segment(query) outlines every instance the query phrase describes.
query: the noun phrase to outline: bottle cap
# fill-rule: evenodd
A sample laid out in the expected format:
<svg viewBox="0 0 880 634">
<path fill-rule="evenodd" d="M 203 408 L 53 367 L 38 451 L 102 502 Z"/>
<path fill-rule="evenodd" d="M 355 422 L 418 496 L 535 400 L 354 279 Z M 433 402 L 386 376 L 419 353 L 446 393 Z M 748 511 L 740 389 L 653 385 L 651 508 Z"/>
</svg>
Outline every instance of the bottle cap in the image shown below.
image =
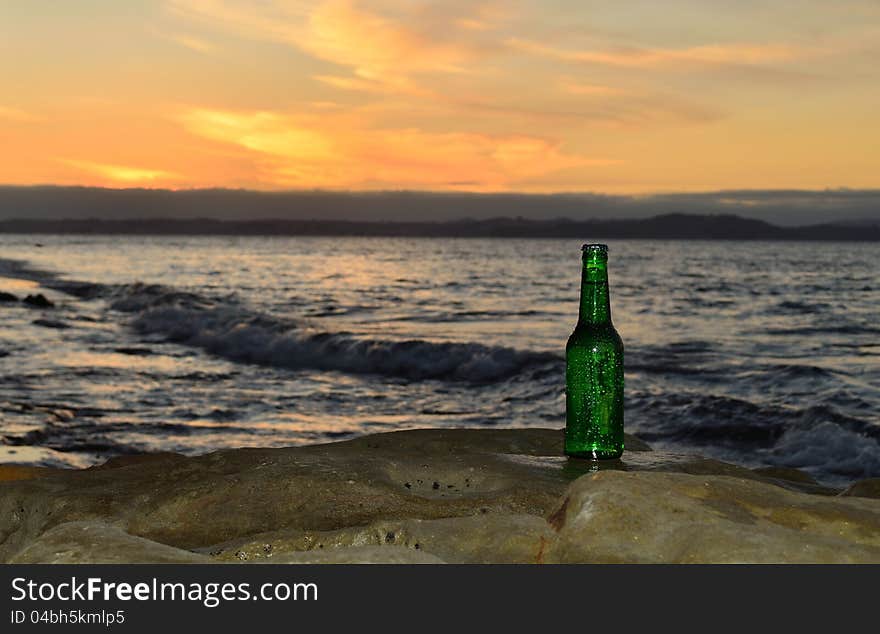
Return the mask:
<svg viewBox="0 0 880 634">
<path fill-rule="evenodd" d="M 582 249 L 584 255 L 598 255 L 607 256 L 608 251 L 608 247 L 604 244 L 593 243 L 583 244 Z"/>
</svg>

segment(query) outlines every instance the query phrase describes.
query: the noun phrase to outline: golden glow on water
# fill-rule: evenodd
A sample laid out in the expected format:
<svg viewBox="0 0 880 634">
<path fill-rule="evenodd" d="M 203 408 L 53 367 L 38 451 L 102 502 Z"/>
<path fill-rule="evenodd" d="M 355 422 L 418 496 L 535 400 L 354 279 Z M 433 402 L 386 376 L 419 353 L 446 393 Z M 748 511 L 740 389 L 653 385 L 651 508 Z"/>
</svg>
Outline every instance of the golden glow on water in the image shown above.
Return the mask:
<svg viewBox="0 0 880 634">
<path fill-rule="evenodd" d="M 30 280 L 5 277 L 0 277 L 0 289 L 7 292 L 26 291 L 33 291 L 39 287 L 38 283 Z"/>
<path fill-rule="evenodd" d="M 55 357 L 55 361 L 59 366 L 74 367 L 83 367 L 97 369 L 101 368 L 112 369 L 136 369 L 141 370 L 170 371 L 179 367 L 181 360 L 163 355 L 149 355 L 143 356 L 102 351 L 96 352 L 84 350 L 73 350 L 64 352 Z"/>
</svg>

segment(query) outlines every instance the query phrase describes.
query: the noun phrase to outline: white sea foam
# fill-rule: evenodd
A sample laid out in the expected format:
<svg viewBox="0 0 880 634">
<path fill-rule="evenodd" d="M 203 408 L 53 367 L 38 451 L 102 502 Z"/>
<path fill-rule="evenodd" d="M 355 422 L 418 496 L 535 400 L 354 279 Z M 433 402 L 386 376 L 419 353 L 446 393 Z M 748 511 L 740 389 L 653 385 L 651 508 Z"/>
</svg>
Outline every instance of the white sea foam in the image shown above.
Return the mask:
<svg viewBox="0 0 880 634">
<path fill-rule="evenodd" d="M 876 438 L 845 429 L 834 423 L 826 421 L 806 428 L 794 427 L 787 430 L 780 438 L 773 449 L 774 462 L 781 465 L 809 470 L 818 474 L 833 474 L 847 479 L 869 477 L 880 472 L 880 445 Z"/>
<path fill-rule="evenodd" d="M 329 333 L 301 327 L 295 322 L 285 321 L 254 312 L 236 303 L 222 305 L 196 295 L 158 286 L 131 285 L 113 291 L 113 309 L 135 313 L 132 324 L 140 333 L 163 334 L 171 341 L 200 348 L 213 354 L 236 361 L 296 369 L 301 368 L 394 376 L 413 380 L 436 379 L 488 382 L 504 379 L 530 367 L 560 361 L 555 355 L 473 343 L 434 342 L 420 339 L 397 341 L 359 337 L 345 332 Z"/>
</svg>

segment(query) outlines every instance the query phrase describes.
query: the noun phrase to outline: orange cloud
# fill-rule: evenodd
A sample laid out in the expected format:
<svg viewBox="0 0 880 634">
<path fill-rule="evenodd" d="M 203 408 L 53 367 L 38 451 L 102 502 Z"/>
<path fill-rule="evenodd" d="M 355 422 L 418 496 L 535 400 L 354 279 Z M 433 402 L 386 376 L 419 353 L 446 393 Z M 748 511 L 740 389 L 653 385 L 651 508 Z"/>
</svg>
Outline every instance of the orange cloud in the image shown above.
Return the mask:
<svg viewBox="0 0 880 634">
<path fill-rule="evenodd" d="M 222 24 L 247 36 L 278 41 L 294 46 L 319 59 L 349 68 L 355 77 L 317 75 L 315 79 L 342 89 L 372 92 L 428 93 L 415 85 L 412 76 L 424 73 L 464 73 L 473 67 L 472 61 L 481 55 L 486 45 L 479 41 L 479 33 L 490 30 L 498 14 L 485 3 L 475 2 L 468 5 L 456 5 L 459 11 L 434 11 L 427 17 L 411 10 L 398 11 L 395 15 L 365 8 L 356 0 L 328 0 L 294 3 L 270 1 L 258 13 L 239 0 L 170 0 L 171 11 L 190 17 Z M 432 28 L 426 29 L 422 18 L 430 18 Z M 471 15 L 460 16 L 460 11 L 468 11 Z"/>
<path fill-rule="evenodd" d="M 191 50 L 201 53 L 210 53 L 215 50 L 215 46 L 206 40 L 188 35 L 175 34 L 168 37 L 173 41 L 182 46 Z"/>
<path fill-rule="evenodd" d="M 146 32 L 154 37 L 172 42 L 190 50 L 203 54 L 207 54 L 216 51 L 217 47 L 211 42 L 201 37 L 198 37 L 188 32 L 180 32 L 176 30 L 172 30 L 162 29 L 157 26 L 150 26 L 146 27 Z"/>
<path fill-rule="evenodd" d="M 190 132 L 211 140 L 246 148 L 253 151 L 265 182 L 277 187 L 352 187 L 369 188 L 407 185 L 411 187 L 454 187 L 456 183 L 468 183 L 469 188 L 502 189 L 516 182 L 565 169 L 612 166 L 620 161 L 582 157 L 565 153 L 556 141 L 524 135 L 498 135 L 430 132 L 415 128 L 395 129 L 373 129 L 349 117 L 298 117 L 267 112 L 239 112 L 193 108 L 182 113 L 179 119 Z"/>
<path fill-rule="evenodd" d="M 590 51 L 564 49 L 525 39 L 511 38 L 507 41 L 511 49 L 564 61 L 624 67 L 645 68 L 680 65 L 749 65 L 789 61 L 802 57 L 807 53 L 804 49 L 784 44 L 741 44 L 707 45 L 676 49 L 672 48 L 624 48 Z"/>
<path fill-rule="evenodd" d="M 623 90 L 609 86 L 579 82 L 569 78 L 565 78 L 559 82 L 562 89 L 566 92 L 575 95 L 579 95 L 603 97 L 622 95 L 626 93 Z"/>
<path fill-rule="evenodd" d="M 207 109 L 193 109 L 183 113 L 179 118 L 189 131 L 206 138 L 223 142 L 230 142 L 250 150 L 269 155 L 298 160 L 315 161 L 329 160 L 333 158 L 332 145 L 326 135 L 310 126 L 308 122 L 297 122 L 290 118 L 264 111 L 243 114 L 227 111 Z"/>
<path fill-rule="evenodd" d="M 377 81 L 355 77 L 350 77 L 327 75 L 314 75 L 312 79 L 339 89 L 350 91 L 379 94 L 386 93 L 390 91 L 411 96 L 430 96 L 432 92 L 422 88 L 405 78 L 396 77 L 396 78 L 386 76 L 381 81 Z"/>
<path fill-rule="evenodd" d="M 382 92 L 383 89 L 381 85 L 371 81 L 353 77 L 346 77 L 326 75 L 316 75 L 311 78 L 339 89 L 366 92 Z"/>
<path fill-rule="evenodd" d="M 330 0 L 319 5 L 309 17 L 306 37 L 299 43 L 304 49 L 322 59 L 353 68 L 357 76 L 378 81 L 415 72 L 462 72 L 464 63 L 470 58 L 470 51 L 455 43 L 427 37 L 417 30 L 400 21 L 362 9 L 352 0 Z"/>
<path fill-rule="evenodd" d="M 16 108 L 6 107 L 0 105 L 0 119 L 4 119 L 15 122 L 25 123 L 41 121 L 43 117 L 30 112 Z"/>
<path fill-rule="evenodd" d="M 154 184 L 158 181 L 168 181 L 178 179 L 180 175 L 170 171 L 102 163 L 72 159 L 58 159 L 62 163 L 116 183 L 129 184 Z"/>
<path fill-rule="evenodd" d="M 765 3 L 641 3 L 637 16 L 610 0 L 554 3 L 531 0 L 164 0 L 100 15 L 41 12 L 36 3 L 23 3 L 21 26 L 3 34 L 6 84 L 15 86 L 14 101 L 0 99 L 0 173 L 5 182 L 171 186 L 382 188 L 473 188 L 522 190 L 615 188 L 634 191 L 673 188 L 877 186 L 877 118 L 878 16 L 811 1 L 796 15 Z"/>
</svg>

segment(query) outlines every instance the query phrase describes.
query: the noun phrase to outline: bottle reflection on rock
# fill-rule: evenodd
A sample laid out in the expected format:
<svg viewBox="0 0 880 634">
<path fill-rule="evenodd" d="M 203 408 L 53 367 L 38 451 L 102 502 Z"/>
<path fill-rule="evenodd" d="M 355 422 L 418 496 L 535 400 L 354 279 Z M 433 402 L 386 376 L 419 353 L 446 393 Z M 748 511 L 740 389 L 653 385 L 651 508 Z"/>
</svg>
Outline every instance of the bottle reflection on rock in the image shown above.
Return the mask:
<svg viewBox="0 0 880 634">
<path fill-rule="evenodd" d="M 615 459 L 622 455 L 624 447 L 624 372 L 623 343 L 612 323 L 607 269 L 608 251 L 606 244 L 588 244 L 583 246 L 583 263 L 579 318 L 566 346 L 566 414 L 565 453 L 570 456 L 594 459 Z"/>
</svg>

